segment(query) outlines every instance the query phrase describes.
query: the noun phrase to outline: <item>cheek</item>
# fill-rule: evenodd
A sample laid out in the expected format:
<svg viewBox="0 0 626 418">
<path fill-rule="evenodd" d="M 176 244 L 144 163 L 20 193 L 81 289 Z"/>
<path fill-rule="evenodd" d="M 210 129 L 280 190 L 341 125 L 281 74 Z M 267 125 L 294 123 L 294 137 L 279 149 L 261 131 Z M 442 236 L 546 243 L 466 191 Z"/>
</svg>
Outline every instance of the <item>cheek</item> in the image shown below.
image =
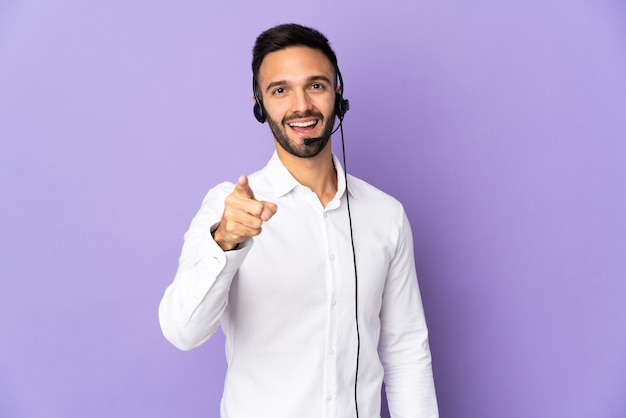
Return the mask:
<svg viewBox="0 0 626 418">
<path fill-rule="evenodd" d="M 271 104 L 273 105 L 265 105 L 265 110 L 268 117 L 279 123 L 284 120 L 284 119 L 287 114 L 287 110 L 282 108 L 281 106 L 277 106 L 276 104 Z"/>
<path fill-rule="evenodd" d="M 335 107 L 335 97 L 333 94 L 332 100 L 328 100 L 326 99 L 322 101 L 319 102 L 316 106 L 319 111 L 327 118 L 334 113 Z"/>
</svg>

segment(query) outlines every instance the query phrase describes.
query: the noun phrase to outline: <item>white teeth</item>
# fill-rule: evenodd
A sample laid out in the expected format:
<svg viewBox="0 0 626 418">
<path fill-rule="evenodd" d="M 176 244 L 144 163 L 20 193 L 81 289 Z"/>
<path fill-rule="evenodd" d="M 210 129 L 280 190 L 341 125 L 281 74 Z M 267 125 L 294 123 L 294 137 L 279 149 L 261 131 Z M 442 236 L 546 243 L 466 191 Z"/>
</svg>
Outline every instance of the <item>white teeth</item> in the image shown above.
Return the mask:
<svg viewBox="0 0 626 418">
<path fill-rule="evenodd" d="M 314 125 L 318 122 L 314 121 L 309 121 L 307 122 L 298 122 L 290 123 L 289 126 L 294 127 L 306 127 Z"/>
</svg>

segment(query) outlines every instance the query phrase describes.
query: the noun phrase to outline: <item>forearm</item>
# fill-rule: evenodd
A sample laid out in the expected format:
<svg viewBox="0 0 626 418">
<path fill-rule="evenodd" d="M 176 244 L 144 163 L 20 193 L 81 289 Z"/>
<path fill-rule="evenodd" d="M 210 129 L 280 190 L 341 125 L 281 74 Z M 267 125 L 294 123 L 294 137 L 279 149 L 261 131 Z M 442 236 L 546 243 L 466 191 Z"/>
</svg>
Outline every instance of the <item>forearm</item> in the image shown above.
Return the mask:
<svg viewBox="0 0 626 418">
<path fill-rule="evenodd" d="M 413 346 L 413 356 L 404 355 L 396 361 L 388 358 L 385 370 L 385 387 L 389 409 L 392 418 L 438 418 L 438 408 L 433 376 L 430 353 L 427 340 L 423 345 L 419 346 L 417 350 Z M 397 367 L 391 366 L 390 363 L 397 363 Z"/>
<path fill-rule="evenodd" d="M 432 362 L 428 339 L 428 332 L 423 313 L 419 292 L 415 289 L 403 289 L 407 293 L 412 293 L 411 302 L 402 314 L 397 316 L 389 312 L 385 313 L 383 327 L 379 350 L 385 373 L 384 378 L 389 409 L 392 418 L 438 418 L 438 410 L 432 368 Z M 393 325 L 388 325 L 389 321 L 393 321 Z"/>
</svg>

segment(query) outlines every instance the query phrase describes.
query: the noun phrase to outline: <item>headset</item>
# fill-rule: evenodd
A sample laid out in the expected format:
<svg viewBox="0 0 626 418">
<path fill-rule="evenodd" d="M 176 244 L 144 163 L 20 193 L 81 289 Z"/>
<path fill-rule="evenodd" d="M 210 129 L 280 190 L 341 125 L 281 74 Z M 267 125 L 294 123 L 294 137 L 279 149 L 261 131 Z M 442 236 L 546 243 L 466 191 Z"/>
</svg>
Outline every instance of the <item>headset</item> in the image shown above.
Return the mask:
<svg viewBox="0 0 626 418">
<path fill-rule="evenodd" d="M 332 131 L 331 135 L 340 129 L 344 172 L 346 188 L 346 200 L 352 250 L 355 282 L 355 321 L 357 341 L 357 346 L 354 391 L 354 400 L 355 404 L 356 418 L 359 418 L 359 414 L 357 394 L 357 387 L 359 366 L 360 348 L 360 337 L 358 315 L 358 278 L 354 240 L 349 195 L 344 136 L 342 123 L 345 115 L 350 108 L 349 100 L 343 98 L 344 84 L 340 69 L 335 65 L 336 76 L 339 83 L 339 92 L 335 94 L 335 99 L 334 108 L 335 114 L 339 120 L 339 125 Z M 261 123 L 265 122 L 267 118 L 266 112 L 259 94 L 256 77 L 253 75 L 252 85 L 255 102 L 253 109 L 253 113 L 257 121 Z M 324 137 L 304 139 L 304 145 L 309 145 L 326 138 Z"/>
</svg>

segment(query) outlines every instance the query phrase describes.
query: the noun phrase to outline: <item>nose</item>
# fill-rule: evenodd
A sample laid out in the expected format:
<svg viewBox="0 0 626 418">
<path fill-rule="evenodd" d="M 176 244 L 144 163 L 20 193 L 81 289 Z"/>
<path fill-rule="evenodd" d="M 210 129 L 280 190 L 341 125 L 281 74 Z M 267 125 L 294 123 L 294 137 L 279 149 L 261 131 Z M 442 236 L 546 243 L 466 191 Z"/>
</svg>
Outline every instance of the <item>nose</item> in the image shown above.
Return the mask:
<svg viewBox="0 0 626 418">
<path fill-rule="evenodd" d="M 292 111 L 295 112 L 303 113 L 313 108 L 310 98 L 307 93 L 304 89 L 296 89 L 293 94 Z"/>
</svg>

